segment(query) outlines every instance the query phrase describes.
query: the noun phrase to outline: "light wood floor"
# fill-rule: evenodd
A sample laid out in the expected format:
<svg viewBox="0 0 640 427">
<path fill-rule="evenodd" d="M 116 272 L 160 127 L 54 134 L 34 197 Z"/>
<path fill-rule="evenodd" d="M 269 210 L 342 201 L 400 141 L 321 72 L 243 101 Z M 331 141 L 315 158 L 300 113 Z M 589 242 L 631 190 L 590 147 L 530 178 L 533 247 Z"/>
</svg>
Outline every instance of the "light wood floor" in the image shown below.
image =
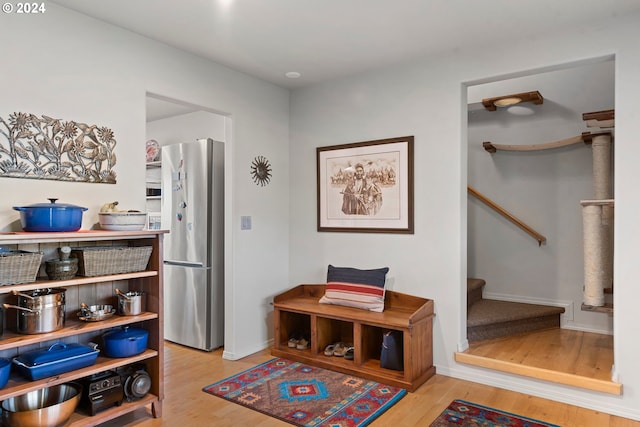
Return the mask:
<svg viewBox="0 0 640 427">
<path fill-rule="evenodd" d="M 455 361 L 469 364 L 591 390 L 618 395 L 622 393 L 622 384 L 611 381 L 611 371 L 613 364 L 613 336 L 565 329 L 557 328 L 498 338 L 471 343 L 467 351 L 455 354 Z"/>
<path fill-rule="evenodd" d="M 208 426 L 225 427 L 269 427 L 274 426 L 283 427 L 291 425 L 203 392 L 201 388 L 272 358 L 267 349 L 238 361 L 228 361 L 221 358 L 222 350 L 217 350 L 209 353 L 190 349 L 171 343 L 165 343 L 165 396 L 162 419 L 152 419 L 149 410 L 128 415 L 103 425 L 110 427 L 150 427 L 167 426 L 190 427 Z M 538 419 L 566 427 L 640 427 L 640 422 L 633 421 L 599 412 L 518 393 L 439 375 L 435 375 L 414 393 L 410 393 L 370 425 L 372 427 L 410 427 L 415 426 L 426 427 L 455 399 L 461 399 Z"/>
</svg>

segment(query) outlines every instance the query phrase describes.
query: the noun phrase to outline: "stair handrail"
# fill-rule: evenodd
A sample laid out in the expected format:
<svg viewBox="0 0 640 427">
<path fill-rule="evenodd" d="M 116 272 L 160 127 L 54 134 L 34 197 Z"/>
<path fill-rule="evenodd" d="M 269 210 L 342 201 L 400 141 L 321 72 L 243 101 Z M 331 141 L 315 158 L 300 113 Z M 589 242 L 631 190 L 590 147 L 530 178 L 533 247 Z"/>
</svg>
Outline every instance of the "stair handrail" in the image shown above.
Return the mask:
<svg viewBox="0 0 640 427">
<path fill-rule="evenodd" d="M 509 220 L 515 224 L 520 228 L 526 232 L 538 241 L 539 246 L 546 242 L 546 237 L 542 235 L 529 226 L 509 212 L 470 186 L 467 186 L 468 192 L 484 203 Z"/>
</svg>

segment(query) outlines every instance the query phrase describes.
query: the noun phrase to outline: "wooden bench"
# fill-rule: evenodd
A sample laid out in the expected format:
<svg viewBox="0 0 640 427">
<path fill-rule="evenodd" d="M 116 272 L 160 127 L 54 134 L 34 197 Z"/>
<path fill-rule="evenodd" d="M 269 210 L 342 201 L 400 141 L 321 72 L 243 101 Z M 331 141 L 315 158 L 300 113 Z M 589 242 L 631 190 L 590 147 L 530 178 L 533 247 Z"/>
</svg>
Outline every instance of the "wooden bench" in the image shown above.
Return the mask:
<svg viewBox="0 0 640 427">
<path fill-rule="evenodd" d="M 432 336 L 433 300 L 390 291 L 385 292 L 385 310 L 379 313 L 350 307 L 318 303 L 319 299 L 325 294 L 325 284 L 302 284 L 274 297 L 274 345 L 271 351 L 272 355 L 389 384 L 413 391 L 436 373 L 433 364 Z M 380 367 L 380 355 L 383 334 L 390 330 L 402 331 L 403 371 L 387 369 Z M 337 342 L 354 343 L 354 360 L 348 360 L 343 357 L 325 356 L 324 347 Z M 288 347 L 289 338 L 296 334 L 303 334 L 310 338 L 310 348 L 303 350 Z"/>
</svg>

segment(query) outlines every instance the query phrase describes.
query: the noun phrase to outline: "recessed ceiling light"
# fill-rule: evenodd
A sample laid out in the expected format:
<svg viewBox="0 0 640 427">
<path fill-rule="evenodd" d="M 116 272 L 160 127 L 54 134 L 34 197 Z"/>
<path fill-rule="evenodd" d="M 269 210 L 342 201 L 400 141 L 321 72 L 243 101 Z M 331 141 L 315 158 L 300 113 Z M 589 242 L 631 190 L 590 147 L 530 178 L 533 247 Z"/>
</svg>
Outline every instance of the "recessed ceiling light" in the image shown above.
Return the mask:
<svg viewBox="0 0 640 427">
<path fill-rule="evenodd" d="M 294 79 L 301 77 L 301 73 L 293 71 L 289 71 L 291 72 L 286 72 L 285 75 L 287 78 Z"/>
</svg>

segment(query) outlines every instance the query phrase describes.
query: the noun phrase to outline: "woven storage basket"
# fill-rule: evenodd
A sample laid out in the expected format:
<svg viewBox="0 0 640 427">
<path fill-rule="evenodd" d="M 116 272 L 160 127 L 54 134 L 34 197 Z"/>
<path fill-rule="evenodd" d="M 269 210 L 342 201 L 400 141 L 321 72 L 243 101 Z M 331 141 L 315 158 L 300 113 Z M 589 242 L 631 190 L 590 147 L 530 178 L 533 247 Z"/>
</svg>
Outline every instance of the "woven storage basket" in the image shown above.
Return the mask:
<svg viewBox="0 0 640 427">
<path fill-rule="evenodd" d="M 27 283 L 35 282 L 38 273 L 43 255 L 41 252 L 34 253 L 23 251 L 0 251 L 0 285 L 9 285 Z"/>
<path fill-rule="evenodd" d="M 99 247 L 81 247 L 72 249 L 71 256 L 78 258 L 78 275 L 89 277 L 142 271 L 146 269 L 152 250 L 152 246 L 123 247 L 119 246 L 107 247 Z"/>
</svg>

